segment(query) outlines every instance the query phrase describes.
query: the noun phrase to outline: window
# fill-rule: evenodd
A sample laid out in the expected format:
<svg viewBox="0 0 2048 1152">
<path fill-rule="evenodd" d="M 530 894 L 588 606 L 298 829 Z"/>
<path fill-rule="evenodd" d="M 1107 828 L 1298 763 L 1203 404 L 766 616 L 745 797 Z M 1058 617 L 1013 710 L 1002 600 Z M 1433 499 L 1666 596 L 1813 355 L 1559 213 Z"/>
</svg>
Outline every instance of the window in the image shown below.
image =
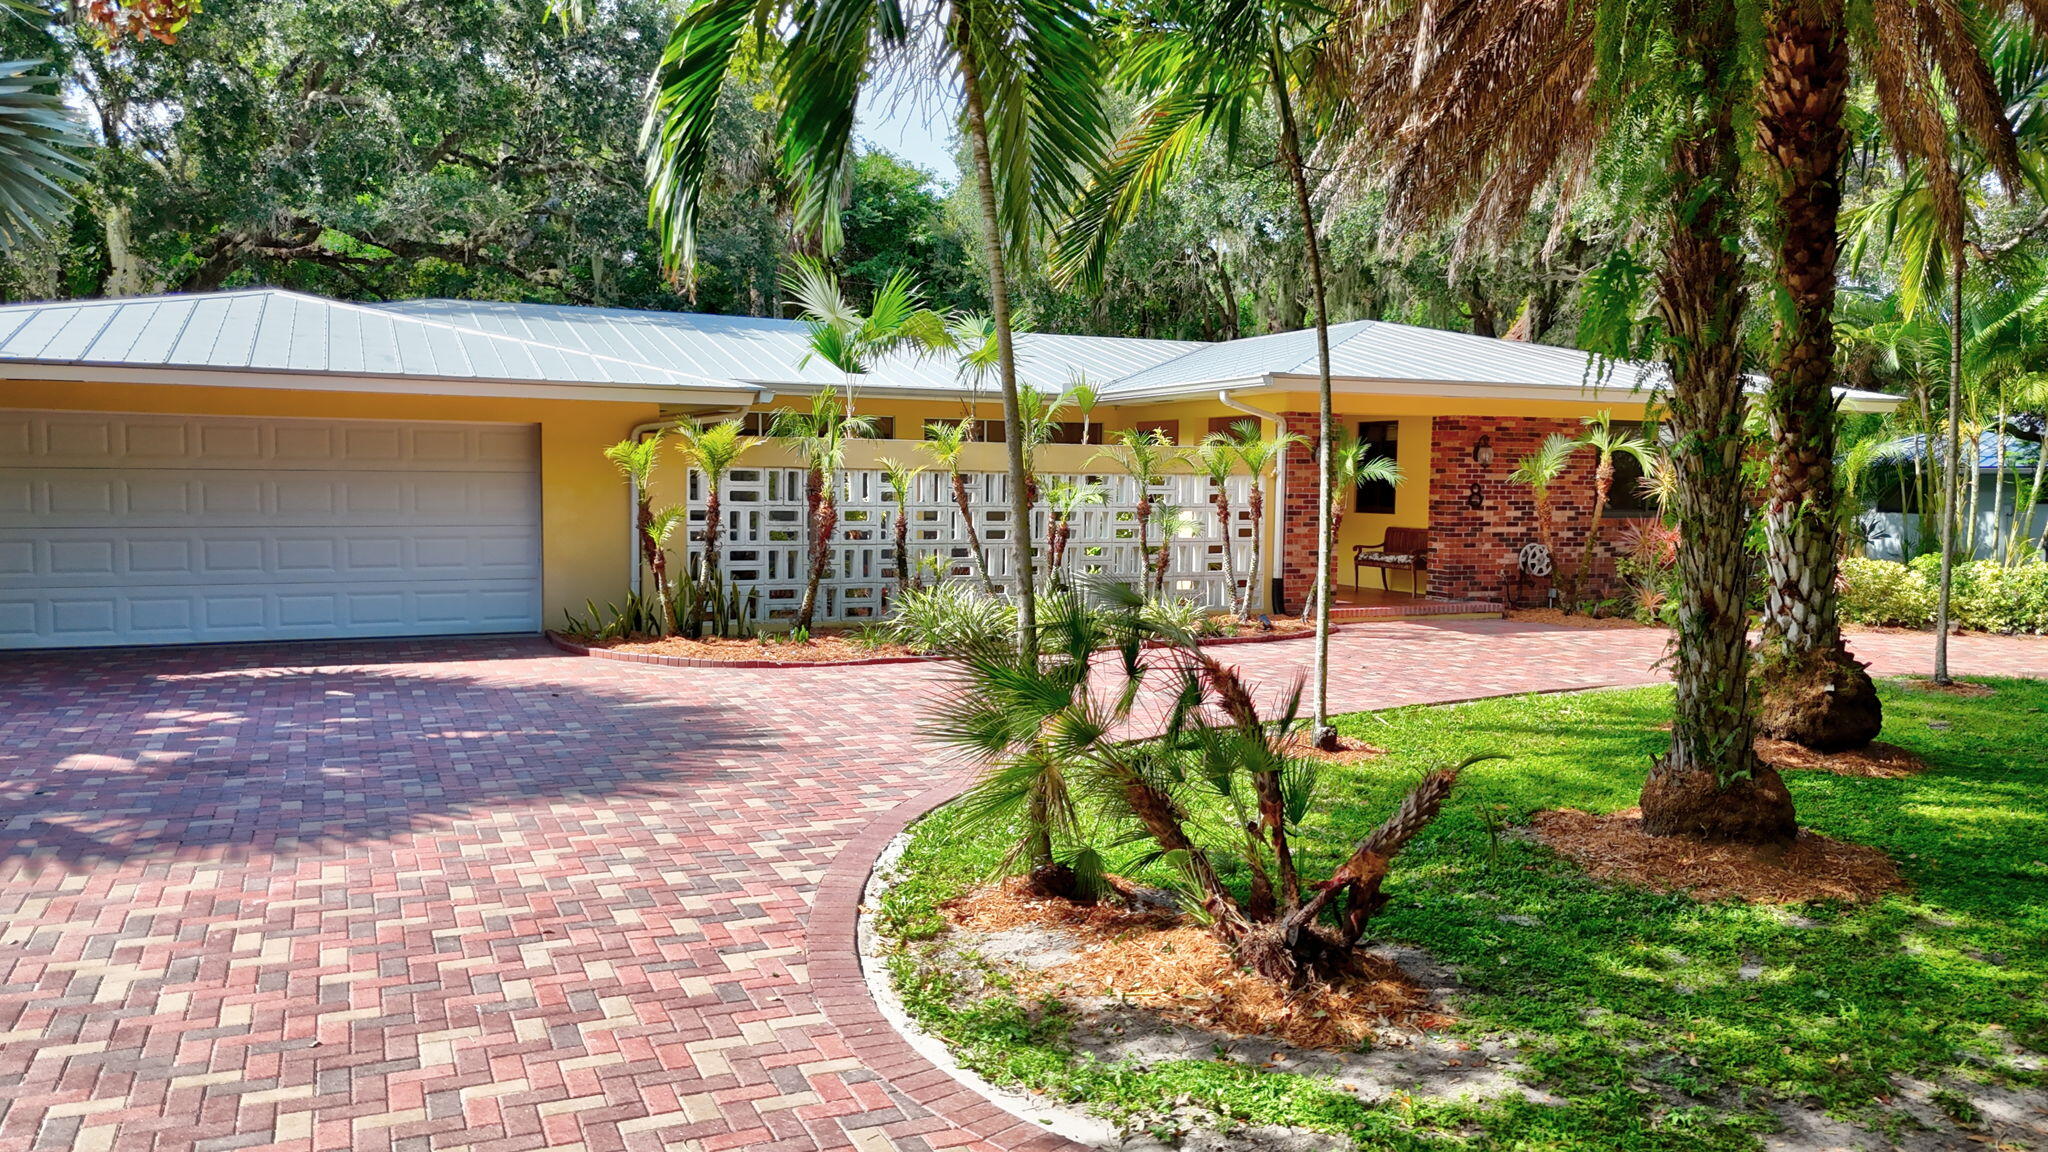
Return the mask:
<svg viewBox="0 0 2048 1152">
<path fill-rule="evenodd" d="M 1104 426 L 1098 421 L 1090 420 L 1085 427 L 1085 440 L 1083 423 L 1078 421 L 1061 422 L 1054 427 L 1047 442 L 1055 444 L 1103 444 Z"/>
<path fill-rule="evenodd" d="M 775 436 L 774 427 L 780 412 L 750 412 L 742 415 L 743 431 L 747 436 Z M 872 439 L 895 439 L 895 418 L 887 416 L 865 418 L 872 424 Z"/>
<path fill-rule="evenodd" d="M 1357 435 L 1361 446 L 1361 462 L 1379 459 L 1398 460 L 1398 423 L 1393 421 L 1360 422 Z M 1390 482 L 1366 479 L 1356 486 L 1355 511 L 1360 513 L 1391 514 L 1395 511 L 1395 488 Z"/>
<path fill-rule="evenodd" d="M 1654 494 L 1644 490 L 1643 482 L 1646 472 L 1644 465 L 1633 456 L 1625 453 L 1617 453 L 1614 458 L 1614 479 L 1603 519 L 1627 519 L 1650 518 L 1660 515 L 1660 507 Z M 1663 425 L 1647 426 L 1639 422 L 1616 421 L 1611 425 L 1614 435 L 1632 435 L 1654 445 L 1659 443 L 1663 435 Z"/>
<path fill-rule="evenodd" d="M 1174 444 L 1178 442 L 1179 428 L 1179 420 L 1136 421 L 1131 427 L 1137 431 L 1150 431 L 1156 433 L 1163 443 Z"/>
<path fill-rule="evenodd" d="M 1234 414 L 1229 416 L 1211 417 L 1208 421 L 1208 430 L 1209 434 L 1222 433 L 1234 437 L 1238 435 L 1237 425 L 1249 421 L 1256 428 L 1261 426 L 1258 419 L 1247 414 Z"/>
</svg>

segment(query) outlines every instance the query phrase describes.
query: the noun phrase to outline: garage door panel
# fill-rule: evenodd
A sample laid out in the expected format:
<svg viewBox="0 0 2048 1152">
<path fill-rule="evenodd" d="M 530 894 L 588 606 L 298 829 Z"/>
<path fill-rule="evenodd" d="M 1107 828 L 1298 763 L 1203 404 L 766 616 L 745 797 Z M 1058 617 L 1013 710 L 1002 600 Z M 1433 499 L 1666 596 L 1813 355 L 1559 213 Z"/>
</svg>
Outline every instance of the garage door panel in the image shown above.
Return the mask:
<svg viewBox="0 0 2048 1152">
<path fill-rule="evenodd" d="M 538 520 L 539 495 L 532 474 L 436 472 L 375 476 L 346 472 L 293 472 L 270 474 L 224 470 L 141 469 L 94 473 L 72 470 L 0 468 L 0 528 L 154 527 L 180 524 L 264 526 L 367 526 L 479 524 L 528 527 Z"/>
<path fill-rule="evenodd" d="M 531 631 L 540 625 L 537 433 L 531 426 L 429 424 L 0 412 L 0 445 L 15 447 L 0 468 L 0 648 Z"/>
<path fill-rule="evenodd" d="M 534 434 L 531 426 L 300 420 L 10 411 L 0 413 L 0 458 L 34 460 L 43 465 L 94 470 L 109 467 L 200 467 L 269 470 L 310 468 L 490 471 L 531 473 Z"/>
</svg>

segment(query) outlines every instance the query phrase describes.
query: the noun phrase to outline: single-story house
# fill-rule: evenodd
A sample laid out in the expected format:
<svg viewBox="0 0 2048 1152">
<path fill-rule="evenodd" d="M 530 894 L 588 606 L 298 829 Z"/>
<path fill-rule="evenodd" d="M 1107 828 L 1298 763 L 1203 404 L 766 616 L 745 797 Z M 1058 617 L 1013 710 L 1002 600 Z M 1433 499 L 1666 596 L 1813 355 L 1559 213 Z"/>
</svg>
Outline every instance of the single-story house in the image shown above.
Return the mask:
<svg viewBox="0 0 2048 1152">
<path fill-rule="evenodd" d="M 534 631 L 589 603 L 616 600 L 639 579 L 627 489 L 601 450 L 674 421 L 741 415 L 764 431 L 773 413 L 850 382 L 805 353 L 805 326 L 793 320 L 438 299 L 372 305 L 257 289 L 155 297 L 0 306 L 0 648 Z M 1390 526 L 1428 529 L 1427 594 L 1491 598 L 1520 547 L 1535 538 L 1533 501 L 1509 476 L 1519 456 L 1598 411 L 1640 421 L 1651 392 L 1630 365 L 1599 373 L 1576 351 L 1363 320 L 1331 330 L 1339 418 L 1405 469 L 1405 484 L 1346 495 L 1338 573 L 1348 583 L 1352 547 L 1380 541 Z M 1302 433 L 1314 429 L 1316 361 L 1313 333 L 1290 332 L 1219 343 L 1029 334 L 1018 341 L 1025 384 L 1052 392 L 1083 378 L 1102 395 L 1086 430 L 1066 428 L 1037 454 L 1041 473 L 1118 479 L 1096 441 L 1101 428 L 1153 427 L 1183 446 L 1245 418 Z M 949 362 L 898 355 L 852 385 L 860 414 L 877 419 L 876 437 L 853 445 L 827 617 L 872 616 L 894 577 L 883 530 L 895 507 L 876 470 L 883 458 L 919 463 L 925 422 L 975 417 L 999 442 L 1001 410 L 992 383 L 964 380 Z M 763 617 L 786 616 L 801 571 L 802 476 L 783 445 L 758 446 L 728 484 L 728 568 L 736 581 L 759 584 Z M 1180 507 L 1175 588 L 1219 602 L 1225 560 L 1248 572 L 1251 530 L 1241 488 L 1227 529 L 1209 509 L 1206 479 L 1176 475 L 1154 498 Z M 1272 482 L 1269 556 L 1279 604 L 1298 604 L 1313 567 L 1314 464 L 1298 448 Z M 917 546 L 962 572 L 958 517 L 945 476 L 927 475 L 911 498 Z M 1107 571 L 1133 568 L 1133 491 L 1107 493 L 1080 550 Z M 975 517 L 999 549 L 1006 534 L 1000 442 L 970 446 Z M 1593 464 L 1584 458 L 1557 491 L 1565 547 L 1584 531 Z M 678 457 L 658 499 L 680 501 L 686 474 Z M 1888 407 L 1892 397 L 1852 393 L 1850 407 Z"/>
</svg>

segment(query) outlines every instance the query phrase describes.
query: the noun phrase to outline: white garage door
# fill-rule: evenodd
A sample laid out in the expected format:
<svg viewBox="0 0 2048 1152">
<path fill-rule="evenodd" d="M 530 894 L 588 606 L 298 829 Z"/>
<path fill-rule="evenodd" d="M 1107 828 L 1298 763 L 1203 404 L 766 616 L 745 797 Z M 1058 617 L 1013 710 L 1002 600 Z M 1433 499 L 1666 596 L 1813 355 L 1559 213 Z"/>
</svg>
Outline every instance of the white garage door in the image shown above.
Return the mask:
<svg viewBox="0 0 2048 1152">
<path fill-rule="evenodd" d="M 530 425 L 266 419 L 0 410 L 0 648 L 14 648 L 536 631 L 540 616 L 538 434 Z"/>
</svg>

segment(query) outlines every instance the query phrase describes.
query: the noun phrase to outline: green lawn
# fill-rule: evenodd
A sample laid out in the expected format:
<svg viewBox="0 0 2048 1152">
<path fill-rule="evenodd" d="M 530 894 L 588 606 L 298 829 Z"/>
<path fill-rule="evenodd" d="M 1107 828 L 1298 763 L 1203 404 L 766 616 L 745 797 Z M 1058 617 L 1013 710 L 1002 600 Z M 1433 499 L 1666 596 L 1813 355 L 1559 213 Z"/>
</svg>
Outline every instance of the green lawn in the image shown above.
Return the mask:
<svg viewBox="0 0 2048 1152">
<path fill-rule="evenodd" d="M 1313 875 L 1367 829 L 1426 765 L 1487 750 L 1512 757 L 1472 768 L 1439 821 L 1402 856 L 1389 887 L 1395 902 L 1375 924 L 1377 937 L 1417 945 L 1457 967 L 1469 991 L 1455 1004 L 1464 1031 L 1517 1036 L 1533 1082 L 1567 1103 L 1412 1101 L 1367 1104 L 1309 1078 L 1214 1060 L 1137 1067 L 1096 1063 L 1068 1052 L 1060 1012 L 1003 995 L 955 997 L 957 973 L 921 962 L 919 941 L 937 925 L 932 905 L 987 874 L 1002 846 L 953 836 L 944 810 L 919 824 L 905 862 L 912 878 L 889 895 L 882 920 L 907 943 L 893 965 L 910 1010 L 982 1074 L 1125 1115 L 1183 1095 L 1239 1122 L 1291 1124 L 1349 1133 L 1367 1148 L 1750 1148 L 1777 1124 L 1772 1106 L 1819 1108 L 1881 1129 L 1908 1121 L 1881 1103 L 1896 1076 L 2048 1088 L 2048 1074 L 2014 1066 L 2010 1048 L 2048 1052 L 2048 681 L 1990 681 L 1999 691 L 1986 699 L 1934 696 L 1887 684 L 1885 738 L 1923 754 L 1934 770 L 1910 780 L 1869 780 L 1796 773 L 1789 779 L 1804 824 L 1833 836 L 1879 846 L 1895 856 L 1913 891 L 1864 908 L 1807 905 L 1798 915 L 1595 884 L 1545 849 L 1502 831 L 1544 807 L 1614 810 L 1632 805 L 1648 762 L 1664 743 L 1668 688 L 1510 699 L 1348 716 L 1339 727 L 1391 751 L 1388 757 L 1326 775 Z M 1960 1094 L 1937 1096 L 1961 1122 L 1973 1119 Z M 1765 969 L 1752 980 L 1737 975 L 1746 960 Z"/>
</svg>

